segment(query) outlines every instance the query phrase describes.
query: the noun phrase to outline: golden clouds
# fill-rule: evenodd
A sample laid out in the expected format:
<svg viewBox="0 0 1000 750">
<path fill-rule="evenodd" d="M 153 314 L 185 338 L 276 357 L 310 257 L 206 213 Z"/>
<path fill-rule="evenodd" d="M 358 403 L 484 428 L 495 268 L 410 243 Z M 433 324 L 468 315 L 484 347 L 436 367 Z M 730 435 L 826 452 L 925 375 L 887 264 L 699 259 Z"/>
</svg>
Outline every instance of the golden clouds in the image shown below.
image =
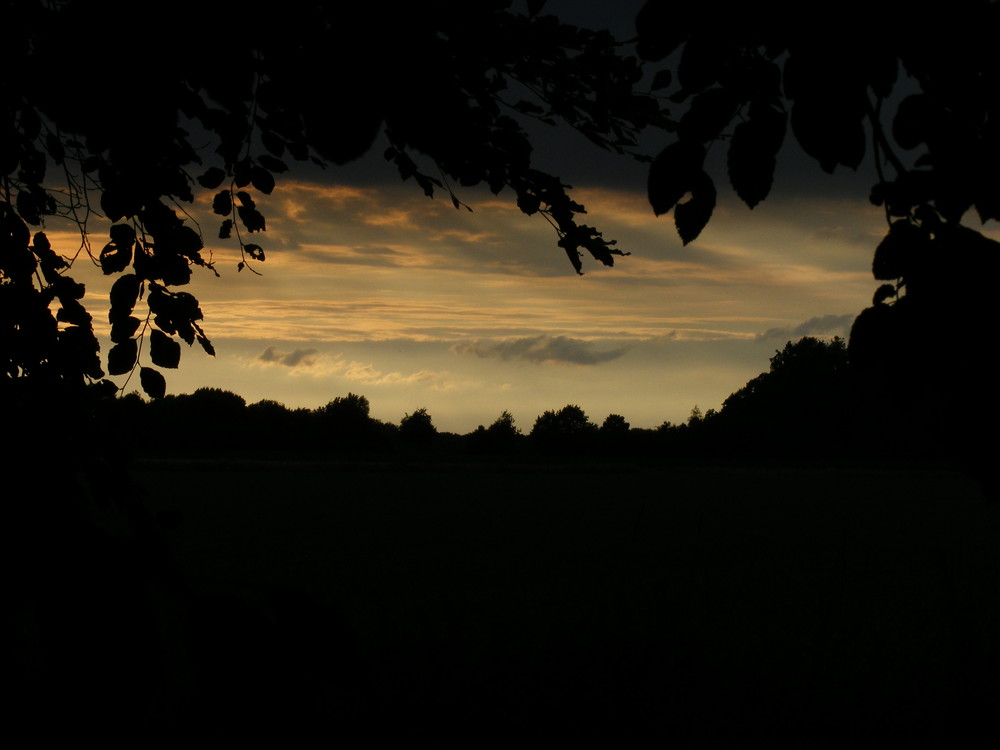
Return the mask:
<svg viewBox="0 0 1000 750">
<path fill-rule="evenodd" d="M 316 348 L 299 348 L 289 351 L 271 345 L 251 360 L 244 360 L 245 366 L 259 368 L 282 367 L 290 374 L 318 379 L 336 379 L 364 386 L 417 386 L 439 391 L 445 391 L 474 384 L 472 380 L 461 378 L 446 370 L 421 369 L 411 372 L 392 371 L 382 372 L 373 364 L 345 358 L 337 354 L 320 353 Z"/>
</svg>

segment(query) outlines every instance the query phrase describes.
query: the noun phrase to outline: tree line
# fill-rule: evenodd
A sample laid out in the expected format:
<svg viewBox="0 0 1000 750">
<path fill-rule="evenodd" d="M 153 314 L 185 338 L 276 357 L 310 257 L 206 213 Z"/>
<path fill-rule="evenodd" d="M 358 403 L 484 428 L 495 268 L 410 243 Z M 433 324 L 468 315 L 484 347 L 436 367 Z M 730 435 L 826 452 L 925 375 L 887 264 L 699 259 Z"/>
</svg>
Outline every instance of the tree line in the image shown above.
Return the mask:
<svg viewBox="0 0 1000 750">
<path fill-rule="evenodd" d="M 633 428 L 623 415 L 613 413 L 596 422 L 576 403 L 541 413 L 527 430 L 518 425 L 510 411 L 503 410 L 493 422 L 463 434 L 439 431 L 426 407 L 403 415 L 398 424 L 372 418 L 368 398 L 351 392 L 317 408 L 290 408 L 272 399 L 249 403 L 236 393 L 216 388 L 199 388 L 195 392 L 147 401 L 137 392 L 114 399 L 95 391 L 94 408 L 106 430 L 127 435 L 142 424 L 146 455 L 219 457 L 344 458 L 399 456 L 416 453 L 452 460 L 466 457 L 551 458 L 592 460 L 645 459 L 705 461 L 838 459 L 867 457 L 934 456 L 919 433 L 900 434 L 871 424 L 872 414 L 854 407 L 857 379 L 848 366 L 848 352 L 844 339 L 821 340 L 807 336 L 776 351 L 767 370 L 730 395 L 718 410 L 693 408 L 688 420 L 675 424 L 667 420 L 655 428 Z"/>
</svg>

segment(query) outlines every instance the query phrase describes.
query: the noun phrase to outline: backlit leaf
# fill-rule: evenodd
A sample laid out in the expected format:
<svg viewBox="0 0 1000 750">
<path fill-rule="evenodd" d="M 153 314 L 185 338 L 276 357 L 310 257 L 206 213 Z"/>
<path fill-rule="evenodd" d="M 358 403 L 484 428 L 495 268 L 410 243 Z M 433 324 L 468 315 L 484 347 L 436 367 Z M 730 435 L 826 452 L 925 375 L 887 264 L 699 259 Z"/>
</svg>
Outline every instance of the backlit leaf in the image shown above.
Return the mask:
<svg viewBox="0 0 1000 750">
<path fill-rule="evenodd" d="M 207 171 L 197 178 L 197 180 L 201 186 L 207 189 L 216 189 L 222 184 L 225 179 L 226 175 L 225 171 L 218 167 L 210 167 Z"/>
<path fill-rule="evenodd" d="M 139 319 L 133 316 L 126 316 L 112 322 L 110 337 L 112 342 L 116 344 L 124 342 L 132 338 L 138 329 L 141 323 Z"/>
<path fill-rule="evenodd" d="M 689 109 L 682 118 L 679 125 L 678 134 L 681 139 L 702 142 L 714 141 L 730 122 L 735 114 L 739 103 L 732 92 L 723 88 L 715 88 L 699 94 L 694 98 Z"/>
<path fill-rule="evenodd" d="M 668 213 L 689 190 L 702 172 L 702 166 L 705 156 L 705 148 L 701 145 L 678 141 L 665 148 L 651 163 L 648 180 L 648 198 L 656 216 Z"/>
<path fill-rule="evenodd" d="M 164 376 L 158 371 L 152 368 L 144 367 L 140 367 L 140 383 L 144 391 L 150 398 L 157 399 L 163 398 L 165 395 L 166 384 Z"/>
<path fill-rule="evenodd" d="M 154 329 L 150 331 L 150 357 L 153 363 L 159 367 L 172 368 L 178 368 L 181 352 L 179 343 L 169 336 L 161 331 Z"/>
<path fill-rule="evenodd" d="M 126 274 L 116 280 L 110 291 L 111 308 L 109 314 L 109 322 L 113 323 L 130 315 L 138 299 L 141 284 L 139 278 L 134 274 Z"/>
<path fill-rule="evenodd" d="M 252 179 L 251 170 L 251 164 L 247 159 L 243 159 L 234 166 L 234 181 L 237 187 L 244 187 L 250 184 Z"/>
<path fill-rule="evenodd" d="M 265 194 L 271 194 L 275 186 L 275 182 L 274 178 L 268 170 L 258 166 L 254 166 L 251 171 L 251 181 L 254 188 Z"/>
<path fill-rule="evenodd" d="M 285 141 L 278 135 L 270 130 L 264 130 L 261 134 L 261 140 L 265 148 L 276 157 L 283 156 L 285 149 Z M 264 163 L 261 157 L 260 159 L 261 163 Z"/>
<path fill-rule="evenodd" d="M 694 240 L 702 231 L 710 219 L 716 205 L 717 194 L 713 181 L 706 172 L 702 171 L 695 180 L 690 190 L 692 196 L 687 201 L 678 204 L 674 210 L 675 225 L 684 245 Z"/>
<path fill-rule="evenodd" d="M 111 348 L 108 354 L 108 371 L 110 375 L 121 375 L 130 372 L 136 363 L 138 355 L 138 342 L 134 339 L 129 339 L 116 344 Z"/>
<path fill-rule="evenodd" d="M 214 198 L 212 207 L 214 213 L 224 216 L 228 216 L 232 211 L 232 197 L 230 191 L 226 190 L 218 192 Z"/>
<path fill-rule="evenodd" d="M 727 164 L 730 181 L 738 196 L 751 208 L 766 198 L 772 186 L 777 152 L 783 142 L 786 128 L 784 113 L 774 112 L 768 115 L 755 117 L 738 125 L 734 131 L 727 157 Z"/>
<path fill-rule="evenodd" d="M 131 244 L 118 246 L 114 243 L 107 243 L 99 255 L 99 260 L 103 273 L 107 275 L 120 272 L 130 265 L 132 261 L 132 248 Z"/>
</svg>

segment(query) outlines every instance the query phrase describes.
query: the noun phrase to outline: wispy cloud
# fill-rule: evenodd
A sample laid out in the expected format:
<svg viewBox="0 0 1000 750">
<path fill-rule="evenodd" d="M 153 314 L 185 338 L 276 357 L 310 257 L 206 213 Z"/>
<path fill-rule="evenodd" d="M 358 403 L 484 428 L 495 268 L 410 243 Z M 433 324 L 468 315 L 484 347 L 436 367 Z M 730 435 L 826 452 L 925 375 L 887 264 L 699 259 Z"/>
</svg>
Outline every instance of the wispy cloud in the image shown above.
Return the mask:
<svg viewBox="0 0 1000 750">
<path fill-rule="evenodd" d="M 316 349 L 311 349 L 298 348 L 290 352 L 283 351 L 274 346 L 268 346 L 257 358 L 259 362 L 267 364 L 273 364 L 285 366 L 290 368 L 305 367 L 310 367 L 316 363 L 316 356 L 318 352 Z"/>
<path fill-rule="evenodd" d="M 332 379 L 369 386 L 416 386 L 442 391 L 473 385 L 471 381 L 444 370 L 421 369 L 415 372 L 387 371 L 380 370 L 372 363 L 349 359 L 340 354 L 322 353 L 312 348 L 303 348 L 287 351 L 271 345 L 246 364 L 258 367 L 280 366 L 287 367 L 290 375 L 307 377 L 311 379 Z"/>
<path fill-rule="evenodd" d="M 758 336 L 759 340 L 776 339 L 787 340 L 816 335 L 827 336 L 840 336 L 846 338 L 849 334 L 850 328 L 856 316 L 855 314 L 846 314 L 844 315 L 827 315 L 814 317 L 794 327 L 771 328 Z"/>
<path fill-rule="evenodd" d="M 628 347 L 620 347 L 604 351 L 597 350 L 592 342 L 561 336 L 544 336 L 538 336 L 496 341 L 484 340 L 460 343 L 453 346 L 453 351 L 461 354 L 470 353 L 482 358 L 494 358 L 504 360 L 520 360 L 537 363 L 555 362 L 585 365 L 593 365 L 617 359 L 626 353 Z"/>
<path fill-rule="evenodd" d="M 396 371 L 385 373 L 380 371 L 370 364 L 353 361 L 338 363 L 343 379 L 359 382 L 365 385 L 387 386 L 412 386 L 419 385 L 436 390 L 451 390 L 458 387 L 470 385 L 470 381 L 463 380 L 446 371 L 422 370 L 407 374 Z"/>
</svg>

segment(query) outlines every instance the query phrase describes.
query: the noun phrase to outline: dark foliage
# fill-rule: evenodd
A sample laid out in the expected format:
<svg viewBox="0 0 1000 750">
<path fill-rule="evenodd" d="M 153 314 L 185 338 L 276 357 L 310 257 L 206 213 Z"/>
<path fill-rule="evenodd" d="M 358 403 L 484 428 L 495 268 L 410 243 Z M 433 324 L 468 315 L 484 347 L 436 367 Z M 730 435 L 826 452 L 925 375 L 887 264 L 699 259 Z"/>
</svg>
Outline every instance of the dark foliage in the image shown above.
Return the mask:
<svg viewBox="0 0 1000 750">
<path fill-rule="evenodd" d="M 431 417 L 425 408 L 419 408 L 411 414 L 407 414 L 401 419 L 399 427 L 399 436 L 401 440 L 408 444 L 416 446 L 428 446 L 437 438 L 438 432 L 432 421 Z"/>
<path fill-rule="evenodd" d="M 544 452 L 559 455 L 589 456 L 594 452 L 598 427 L 590 421 L 583 409 L 576 405 L 568 405 L 557 411 L 547 411 L 538 416 L 529 435 L 530 440 Z"/>
</svg>

